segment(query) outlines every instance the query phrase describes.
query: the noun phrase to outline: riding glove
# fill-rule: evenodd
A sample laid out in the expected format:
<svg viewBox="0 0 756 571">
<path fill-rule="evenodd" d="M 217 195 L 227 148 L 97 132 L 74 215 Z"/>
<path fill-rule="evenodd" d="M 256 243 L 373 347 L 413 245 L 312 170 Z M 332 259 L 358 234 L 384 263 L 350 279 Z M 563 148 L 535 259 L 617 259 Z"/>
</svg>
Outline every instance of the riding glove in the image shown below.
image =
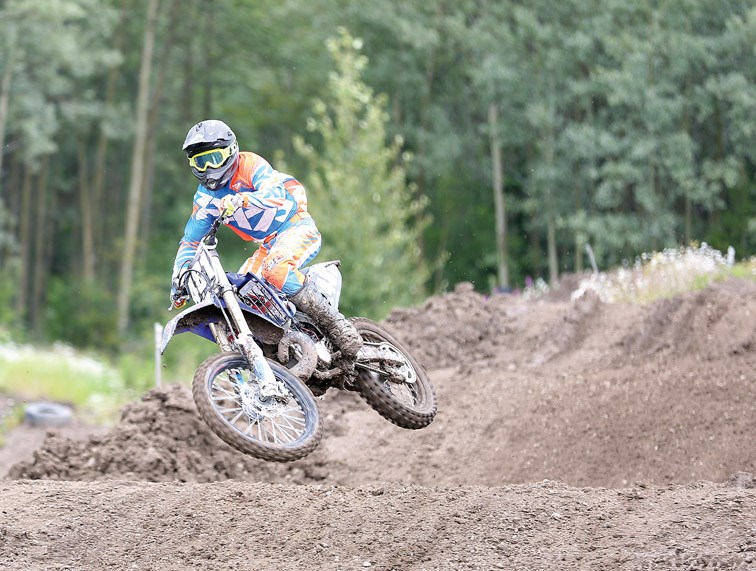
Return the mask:
<svg viewBox="0 0 756 571">
<path fill-rule="evenodd" d="M 223 217 L 230 217 L 236 209 L 249 206 L 249 201 L 247 197 L 244 193 L 239 193 L 237 194 L 224 196 L 221 200 L 220 205 L 220 215 Z"/>
</svg>

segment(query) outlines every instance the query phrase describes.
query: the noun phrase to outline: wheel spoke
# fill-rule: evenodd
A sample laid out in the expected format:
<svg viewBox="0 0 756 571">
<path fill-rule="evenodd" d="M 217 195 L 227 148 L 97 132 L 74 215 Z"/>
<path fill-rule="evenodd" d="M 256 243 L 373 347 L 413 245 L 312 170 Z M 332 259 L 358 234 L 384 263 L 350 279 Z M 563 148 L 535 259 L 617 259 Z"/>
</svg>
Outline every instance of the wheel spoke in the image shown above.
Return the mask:
<svg viewBox="0 0 756 571">
<path fill-rule="evenodd" d="M 237 396 L 236 394 L 223 388 L 216 383 L 214 383 L 213 386 L 214 389 L 222 393 L 235 400 Z M 217 398 L 220 400 L 221 396 Z"/>
<path fill-rule="evenodd" d="M 225 396 L 212 396 L 211 399 L 212 400 L 216 402 L 229 400 L 236 401 L 236 397 L 231 395 Z"/>
<path fill-rule="evenodd" d="M 241 407 L 237 406 L 238 407 L 226 408 L 217 408 L 218 412 L 222 414 L 233 413 L 231 412 L 242 411 Z"/>
<path fill-rule="evenodd" d="M 274 423 L 272 423 L 270 419 L 265 419 L 267 420 L 266 425 L 266 429 L 269 435 L 269 440 L 274 443 L 279 443 L 278 433 L 276 432 Z"/>
<path fill-rule="evenodd" d="M 276 433 L 275 428 L 270 421 L 270 419 L 266 419 L 265 429 L 268 436 L 268 442 L 278 443 L 278 439 Z"/>
<path fill-rule="evenodd" d="M 270 442 L 269 431 L 265 423 L 267 419 L 261 418 L 256 421 L 258 428 L 258 440 L 261 442 Z"/>
<path fill-rule="evenodd" d="M 244 434 L 248 434 L 251 432 L 255 425 L 257 425 L 257 439 L 261 442 L 263 442 L 262 436 L 262 432 L 260 426 L 260 419 L 259 419 L 255 422 L 254 422 L 248 426 L 246 431 L 244 431 Z"/>
<path fill-rule="evenodd" d="M 373 369 L 372 367 L 365 367 L 378 375 L 382 382 L 384 389 L 395 397 L 401 402 L 412 407 L 417 405 L 417 397 L 413 385 L 408 383 L 397 383 L 389 380 L 389 376 L 385 371 Z M 405 363 L 399 370 L 406 367 L 409 374 L 404 374 L 404 378 L 411 377 L 416 377 L 412 366 L 402 351 L 397 348 L 391 343 L 377 336 L 374 335 L 369 337 L 368 345 L 378 346 L 386 342 L 402 359 Z"/>
<path fill-rule="evenodd" d="M 293 427 L 288 427 L 284 427 L 279 424 L 278 426 L 279 432 L 285 436 L 288 442 L 290 442 L 296 439 L 296 430 L 294 431 L 294 435 L 293 437 L 287 432 L 287 428 L 289 428 L 293 429 Z"/>
<path fill-rule="evenodd" d="M 301 418 L 297 416 L 293 416 L 286 414 L 281 413 L 283 414 L 279 415 L 283 418 L 285 418 L 289 421 L 294 422 L 303 426 L 306 426 L 306 422 L 304 418 Z"/>
<path fill-rule="evenodd" d="M 301 428 L 295 425 L 305 426 L 304 419 L 300 419 L 295 416 L 291 416 L 287 414 L 282 414 L 280 418 L 286 421 L 286 425 L 297 433 L 301 432 Z"/>
<path fill-rule="evenodd" d="M 243 414 L 243 410 L 241 409 L 239 409 L 239 411 L 237 415 L 230 421 L 230 424 L 234 425 Z"/>
<path fill-rule="evenodd" d="M 288 380 L 285 376 L 276 375 L 276 379 L 282 386 L 284 398 L 274 399 L 260 399 L 259 388 L 245 367 L 235 367 L 220 371 L 206 386 L 210 403 L 225 425 L 230 426 L 244 439 L 272 447 L 290 446 L 302 439 L 308 434 L 308 418 L 306 405 L 300 403 L 296 392 L 287 384 Z"/>
</svg>

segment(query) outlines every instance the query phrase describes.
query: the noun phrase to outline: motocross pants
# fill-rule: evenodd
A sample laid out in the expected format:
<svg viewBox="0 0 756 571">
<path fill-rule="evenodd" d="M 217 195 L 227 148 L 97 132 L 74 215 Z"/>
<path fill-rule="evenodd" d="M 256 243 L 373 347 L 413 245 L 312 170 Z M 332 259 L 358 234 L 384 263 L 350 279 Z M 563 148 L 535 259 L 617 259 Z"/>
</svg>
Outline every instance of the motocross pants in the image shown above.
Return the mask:
<svg viewBox="0 0 756 571">
<path fill-rule="evenodd" d="M 239 273 L 251 272 L 261 276 L 270 284 L 289 295 L 296 293 L 303 287 L 305 277 L 299 269 L 313 259 L 321 249 L 321 236 L 311 216 L 306 212 L 299 212 L 293 216 L 279 232 L 268 237 L 240 268 Z"/>
</svg>

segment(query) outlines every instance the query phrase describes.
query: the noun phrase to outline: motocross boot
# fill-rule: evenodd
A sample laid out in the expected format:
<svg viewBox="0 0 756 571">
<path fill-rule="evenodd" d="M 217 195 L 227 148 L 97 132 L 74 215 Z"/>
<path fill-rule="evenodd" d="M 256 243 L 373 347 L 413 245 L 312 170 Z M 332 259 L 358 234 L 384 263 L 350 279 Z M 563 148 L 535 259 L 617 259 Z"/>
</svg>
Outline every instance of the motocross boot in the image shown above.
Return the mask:
<svg viewBox="0 0 756 571">
<path fill-rule="evenodd" d="M 305 280 L 303 287 L 295 294 L 288 297 L 297 308 L 311 317 L 317 325 L 324 328 L 345 359 L 353 361 L 363 344 L 363 340 L 354 326 L 335 308 L 329 302 L 315 287 L 309 280 Z"/>
</svg>

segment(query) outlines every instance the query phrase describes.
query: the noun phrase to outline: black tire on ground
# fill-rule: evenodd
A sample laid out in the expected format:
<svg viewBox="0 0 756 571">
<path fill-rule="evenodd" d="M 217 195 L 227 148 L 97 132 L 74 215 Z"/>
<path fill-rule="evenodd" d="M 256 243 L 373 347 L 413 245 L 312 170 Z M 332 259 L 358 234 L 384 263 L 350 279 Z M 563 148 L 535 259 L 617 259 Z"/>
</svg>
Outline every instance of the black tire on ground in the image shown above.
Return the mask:
<svg viewBox="0 0 756 571">
<path fill-rule="evenodd" d="M 213 384 L 218 376 L 229 370 L 249 371 L 249 366 L 245 358 L 238 353 L 220 353 L 207 358 L 199 367 L 194 375 L 192 389 L 193 397 L 201 417 L 214 433 L 231 446 L 242 452 L 266 461 L 285 462 L 297 460 L 311 453 L 318 445 L 322 436 L 320 417 L 317 406 L 308 388 L 285 368 L 276 362 L 268 360 L 276 379 L 284 384 L 303 415 L 303 433 L 291 442 L 282 443 L 266 441 L 253 435 L 255 423 L 248 423 L 251 428 L 250 434 L 245 434 L 220 413 L 214 404 L 211 395 Z"/>
<path fill-rule="evenodd" d="M 387 342 L 404 355 L 416 374 L 416 383 L 401 385 L 413 402 L 402 402 L 394 393 L 398 386 L 379 374 L 361 369 L 356 382 L 358 390 L 367 403 L 382 416 L 397 426 L 408 429 L 420 429 L 430 425 L 437 411 L 437 402 L 435 392 L 424 369 L 401 342 L 383 326 L 364 318 L 349 318 L 366 342 Z"/>
<path fill-rule="evenodd" d="M 52 402 L 34 402 L 26 405 L 24 409 L 24 418 L 27 423 L 32 426 L 37 426 L 58 427 L 67 425 L 71 422 L 73 414 L 73 410 L 68 406 Z"/>
</svg>

